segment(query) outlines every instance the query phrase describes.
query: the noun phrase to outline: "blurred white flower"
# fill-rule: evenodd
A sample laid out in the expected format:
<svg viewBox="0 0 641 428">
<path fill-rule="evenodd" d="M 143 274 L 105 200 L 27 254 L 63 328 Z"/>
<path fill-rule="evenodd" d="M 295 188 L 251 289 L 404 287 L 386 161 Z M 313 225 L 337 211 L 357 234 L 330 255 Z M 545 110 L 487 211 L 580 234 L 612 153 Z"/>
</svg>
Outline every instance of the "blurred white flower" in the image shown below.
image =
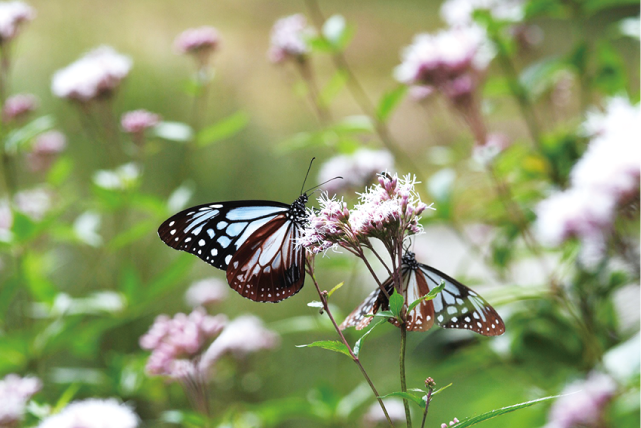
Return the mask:
<svg viewBox="0 0 641 428">
<path fill-rule="evenodd" d="M 404 405 L 402 399 L 392 398 L 384 399 L 383 402 L 387 410 L 389 416 L 392 422 L 402 422 L 406 420 Z M 378 402 L 376 402 L 369 407 L 363 418 L 364 425 L 367 427 L 373 427 L 382 424 L 387 423 L 387 419 Z"/>
<path fill-rule="evenodd" d="M 225 282 L 215 277 L 211 277 L 193 283 L 188 289 L 185 294 L 185 299 L 188 305 L 194 308 L 200 306 L 205 306 L 223 301 L 227 298 L 229 286 Z"/>
<path fill-rule="evenodd" d="M 34 189 L 19 191 L 15 196 L 15 203 L 18 210 L 35 220 L 41 220 L 49 209 L 51 208 L 52 202 L 52 192 L 44 188 L 34 188 Z"/>
<path fill-rule="evenodd" d="M 552 406 L 547 423 L 544 428 L 555 428 L 598 427 L 603 426 L 602 416 L 604 409 L 616 392 L 617 386 L 611 377 L 602 373 L 593 372 L 584 380 L 576 381 L 568 385 L 562 392 L 563 396 L 557 399 Z"/>
<path fill-rule="evenodd" d="M 318 176 L 318 181 L 322 183 L 340 176 L 342 179 L 333 180 L 324 185 L 322 188 L 330 194 L 336 193 L 346 189 L 360 188 L 368 184 L 377 177 L 375 175 L 384 171 L 393 169 L 394 163 L 394 158 L 387 150 L 374 150 L 362 148 L 349 155 L 339 155 L 332 158 L 325 162 L 320 169 Z"/>
<path fill-rule="evenodd" d="M 525 0 L 447 0 L 441 5 L 440 13 L 443 20 L 448 24 L 452 26 L 469 26 L 474 24 L 474 20 L 473 16 L 474 12 L 482 10 L 490 13 L 494 19 L 512 22 L 520 22 L 524 17 L 524 12 Z"/>
<path fill-rule="evenodd" d="M 27 160 L 30 170 L 36 172 L 47 172 L 60 153 L 66 148 L 66 138 L 64 134 L 56 130 L 41 133 L 35 140 L 31 147 L 31 151 L 27 155 Z"/>
<path fill-rule="evenodd" d="M 130 188 L 136 184 L 139 178 L 141 172 L 139 166 L 134 163 L 127 163 L 113 170 L 100 170 L 95 173 L 93 177 L 93 180 L 96 185 L 103 188 L 111 190 L 124 190 Z"/>
<path fill-rule="evenodd" d="M 309 47 L 307 43 L 306 38 L 313 33 L 313 29 L 308 26 L 305 16 L 301 14 L 296 14 L 279 19 L 274 25 L 271 32 L 271 45 L 268 54 L 269 59 L 274 63 L 278 63 L 290 58 L 300 58 L 309 52 Z"/>
<path fill-rule="evenodd" d="M 39 379 L 34 377 L 21 377 L 15 374 L 10 374 L 0 381 L 0 427 L 16 427 L 23 418 L 26 405 L 30 398 L 41 389 L 42 385 Z"/>
<path fill-rule="evenodd" d="M 121 125 L 123 130 L 128 133 L 137 134 L 144 132 L 147 129 L 157 125 L 160 121 L 160 116 L 143 109 L 126 112 L 121 116 Z"/>
<path fill-rule="evenodd" d="M 0 2 L 0 44 L 6 43 L 17 36 L 21 27 L 25 22 L 33 20 L 36 15 L 35 9 L 24 3 L 19 1 L 11 1 L 9 2 Z"/>
<path fill-rule="evenodd" d="M 101 216 L 99 213 L 91 211 L 87 211 L 76 217 L 78 218 L 74 221 L 73 228 L 75 233 L 78 238 L 87 244 L 96 247 L 100 246 L 103 242 L 103 238 L 98 232 L 102 221 Z"/>
<path fill-rule="evenodd" d="M 473 150 L 473 158 L 482 165 L 488 165 L 502 152 L 512 144 L 506 135 L 501 133 L 493 133 L 488 135 L 484 145 L 477 142 L 476 143 Z"/>
<path fill-rule="evenodd" d="M 81 401 L 77 401 L 68 405 L 58 413 L 51 416 L 43 420 L 38 426 L 38 428 L 134 428 L 138 426 L 139 420 L 137 416 L 130 407 L 117 401 L 116 399 L 88 399 Z"/>
<path fill-rule="evenodd" d="M 129 57 L 119 54 L 112 48 L 108 46 L 101 46 L 91 51 L 77 61 L 55 73 L 52 80 L 52 91 L 57 97 L 86 102 L 101 96 L 110 95 L 119 85 L 122 80 L 127 76 L 132 66 L 132 61 Z"/>
</svg>

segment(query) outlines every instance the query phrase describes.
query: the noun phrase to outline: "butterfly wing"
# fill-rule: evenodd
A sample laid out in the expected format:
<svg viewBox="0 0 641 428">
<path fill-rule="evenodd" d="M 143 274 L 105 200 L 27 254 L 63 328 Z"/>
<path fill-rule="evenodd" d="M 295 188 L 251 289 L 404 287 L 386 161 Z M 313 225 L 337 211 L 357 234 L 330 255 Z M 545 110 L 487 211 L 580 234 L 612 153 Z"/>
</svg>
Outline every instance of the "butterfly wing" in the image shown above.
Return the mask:
<svg viewBox="0 0 641 428">
<path fill-rule="evenodd" d="M 349 327 L 354 327 L 358 330 L 361 330 L 369 325 L 373 319 L 372 315 L 376 314 L 380 308 L 384 306 L 388 309 L 389 308 L 389 304 L 388 300 L 378 287 L 356 308 L 355 308 L 341 324 L 339 327 L 342 330 Z M 391 276 L 383 285 L 388 293 L 390 295 L 393 291 L 393 282 Z"/>
<path fill-rule="evenodd" d="M 286 214 L 279 214 L 256 230 L 252 234 L 232 257 L 227 270 L 227 280 L 231 287 L 244 297 L 258 302 L 278 302 L 295 294 L 304 286 L 304 248 L 295 244 L 301 233 L 296 223 L 290 220 Z"/>
<path fill-rule="evenodd" d="M 423 274 L 418 270 L 414 270 L 404 265 L 402 270 L 405 301 L 408 305 L 420 298 L 428 294 L 431 289 L 427 280 Z M 432 300 L 423 300 L 407 313 L 407 318 L 406 327 L 408 331 L 428 331 L 434 324 L 435 309 Z"/>
<path fill-rule="evenodd" d="M 445 288 L 432 300 L 436 321 L 441 327 L 446 328 L 468 329 L 485 336 L 497 336 L 505 333 L 505 326 L 501 318 L 493 307 L 477 293 L 439 270 L 424 264 L 419 264 L 419 269 L 415 271 L 417 277 L 422 277 L 430 290 L 439 285 L 441 281 L 445 281 Z"/>
<path fill-rule="evenodd" d="M 233 256 L 246 241 L 260 228 L 287 212 L 291 206 L 282 203 L 269 201 L 231 201 L 200 205 L 189 208 L 171 217 L 161 224 L 158 230 L 158 234 L 162 241 L 172 248 L 194 254 L 206 262 L 220 269 L 226 270 Z"/>
</svg>

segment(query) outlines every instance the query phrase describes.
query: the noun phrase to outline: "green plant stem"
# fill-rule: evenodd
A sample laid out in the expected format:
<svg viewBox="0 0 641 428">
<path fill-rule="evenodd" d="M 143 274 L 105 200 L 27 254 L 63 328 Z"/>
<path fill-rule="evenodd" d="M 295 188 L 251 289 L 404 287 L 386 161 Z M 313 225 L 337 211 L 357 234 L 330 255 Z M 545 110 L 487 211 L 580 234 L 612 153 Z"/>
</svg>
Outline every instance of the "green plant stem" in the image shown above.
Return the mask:
<svg viewBox="0 0 641 428">
<path fill-rule="evenodd" d="M 310 103 L 313 107 L 315 111 L 319 121 L 322 126 L 327 126 L 333 121 L 329 109 L 321 101 L 318 88 L 314 76 L 312 69 L 309 63 L 309 59 L 305 57 L 300 57 L 296 62 L 297 68 L 302 78 L 306 85 Z"/>
<path fill-rule="evenodd" d="M 426 404 L 425 405 L 425 409 L 423 413 L 422 423 L 421 424 L 421 428 L 425 427 L 426 418 L 428 413 L 429 405 L 431 401 L 431 397 L 433 390 L 434 389 L 430 387 L 427 396 Z"/>
<path fill-rule="evenodd" d="M 407 392 L 406 377 L 405 365 L 406 345 L 406 337 L 407 333 L 406 328 L 406 323 L 404 322 L 400 325 L 401 335 L 401 341 L 399 363 L 401 386 L 401 392 Z M 407 398 L 403 398 L 403 402 L 405 410 L 407 424 L 407 428 L 411 428 L 412 426 L 411 416 L 409 402 Z"/>
<path fill-rule="evenodd" d="M 371 379 L 362 365 L 358 357 L 354 353 L 352 349 L 335 320 L 329 308 L 326 293 L 321 292 L 320 288 L 317 282 L 313 271 L 313 267 L 310 262 L 306 259 L 306 271 L 311 278 L 315 286 L 324 309 L 331 321 L 342 342 L 346 347 L 352 359 L 357 365 L 369 385 L 377 400 L 389 424 L 393 428 L 394 426 L 384 404 Z"/>
</svg>

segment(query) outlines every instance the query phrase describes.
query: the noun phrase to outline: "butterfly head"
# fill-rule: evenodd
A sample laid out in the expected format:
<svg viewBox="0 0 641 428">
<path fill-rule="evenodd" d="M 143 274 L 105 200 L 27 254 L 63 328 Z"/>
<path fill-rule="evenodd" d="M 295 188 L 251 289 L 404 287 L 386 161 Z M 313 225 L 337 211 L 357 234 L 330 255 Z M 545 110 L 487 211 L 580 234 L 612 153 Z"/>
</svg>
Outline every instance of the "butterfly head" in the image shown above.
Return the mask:
<svg viewBox="0 0 641 428">
<path fill-rule="evenodd" d="M 419 266 L 418 263 L 415 258 L 415 253 L 411 251 L 405 251 L 405 252 L 402 257 L 402 262 L 407 265 L 413 270 L 418 270 Z"/>
<path fill-rule="evenodd" d="M 291 219 L 297 226 L 304 227 L 307 221 L 307 217 L 306 204 L 308 201 L 308 197 L 306 193 L 303 193 L 292 203 L 290 209 L 290 213 Z"/>
</svg>

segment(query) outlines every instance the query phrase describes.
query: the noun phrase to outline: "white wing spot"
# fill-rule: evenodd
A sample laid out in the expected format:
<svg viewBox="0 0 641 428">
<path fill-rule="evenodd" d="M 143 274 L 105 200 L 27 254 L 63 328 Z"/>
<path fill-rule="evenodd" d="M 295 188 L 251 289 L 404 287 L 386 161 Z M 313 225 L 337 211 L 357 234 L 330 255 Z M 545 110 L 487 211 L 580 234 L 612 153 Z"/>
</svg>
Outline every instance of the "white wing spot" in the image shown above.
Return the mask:
<svg viewBox="0 0 641 428">
<path fill-rule="evenodd" d="M 452 306 L 448 306 L 447 309 L 448 314 L 454 314 L 458 312 L 458 309 L 456 307 Z"/>
<path fill-rule="evenodd" d="M 481 322 L 477 322 L 477 326 L 480 328 L 482 328 L 482 326 Z"/>
<path fill-rule="evenodd" d="M 218 253 L 218 250 L 216 248 L 212 248 L 211 251 L 211 255 L 215 257 Z"/>
<path fill-rule="evenodd" d="M 176 236 L 175 241 L 179 241 L 179 237 L 177 237 Z"/>
<path fill-rule="evenodd" d="M 176 233 L 176 229 L 172 229 L 170 232 L 171 235 L 174 235 Z"/>
<path fill-rule="evenodd" d="M 189 237 L 187 238 L 186 238 L 184 242 L 187 243 L 191 241 L 192 239 L 193 238 Z"/>
<path fill-rule="evenodd" d="M 451 320 L 451 322 L 452 322 L 456 323 L 458 320 L 458 318 L 457 317 L 453 317 Z"/>
<path fill-rule="evenodd" d="M 168 226 L 171 227 L 175 224 L 175 221 L 171 221 Z"/>
<path fill-rule="evenodd" d="M 230 263 L 232 257 L 231 255 L 227 255 L 225 258 L 225 263 L 228 264 L 229 264 L 229 261 Z"/>
<path fill-rule="evenodd" d="M 474 318 L 478 320 L 480 318 L 478 313 L 476 312 L 474 312 L 473 315 Z"/>
<path fill-rule="evenodd" d="M 214 204 L 210 205 L 210 208 L 221 208 L 223 207 L 222 204 Z"/>
<path fill-rule="evenodd" d="M 204 246 L 206 242 L 205 241 L 204 239 L 200 239 L 198 243 L 199 246 Z"/>
<path fill-rule="evenodd" d="M 469 316 L 467 317 L 466 317 L 463 319 L 467 322 L 471 322 L 471 320 Z"/>
<path fill-rule="evenodd" d="M 207 229 L 207 234 L 209 235 L 210 239 L 213 239 L 214 235 L 214 230 L 210 228 L 211 229 Z"/>
<path fill-rule="evenodd" d="M 437 318 L 439 322 L 442 322 L 444 318 L 443 315 L 439 315 Z"/>
</svg>

